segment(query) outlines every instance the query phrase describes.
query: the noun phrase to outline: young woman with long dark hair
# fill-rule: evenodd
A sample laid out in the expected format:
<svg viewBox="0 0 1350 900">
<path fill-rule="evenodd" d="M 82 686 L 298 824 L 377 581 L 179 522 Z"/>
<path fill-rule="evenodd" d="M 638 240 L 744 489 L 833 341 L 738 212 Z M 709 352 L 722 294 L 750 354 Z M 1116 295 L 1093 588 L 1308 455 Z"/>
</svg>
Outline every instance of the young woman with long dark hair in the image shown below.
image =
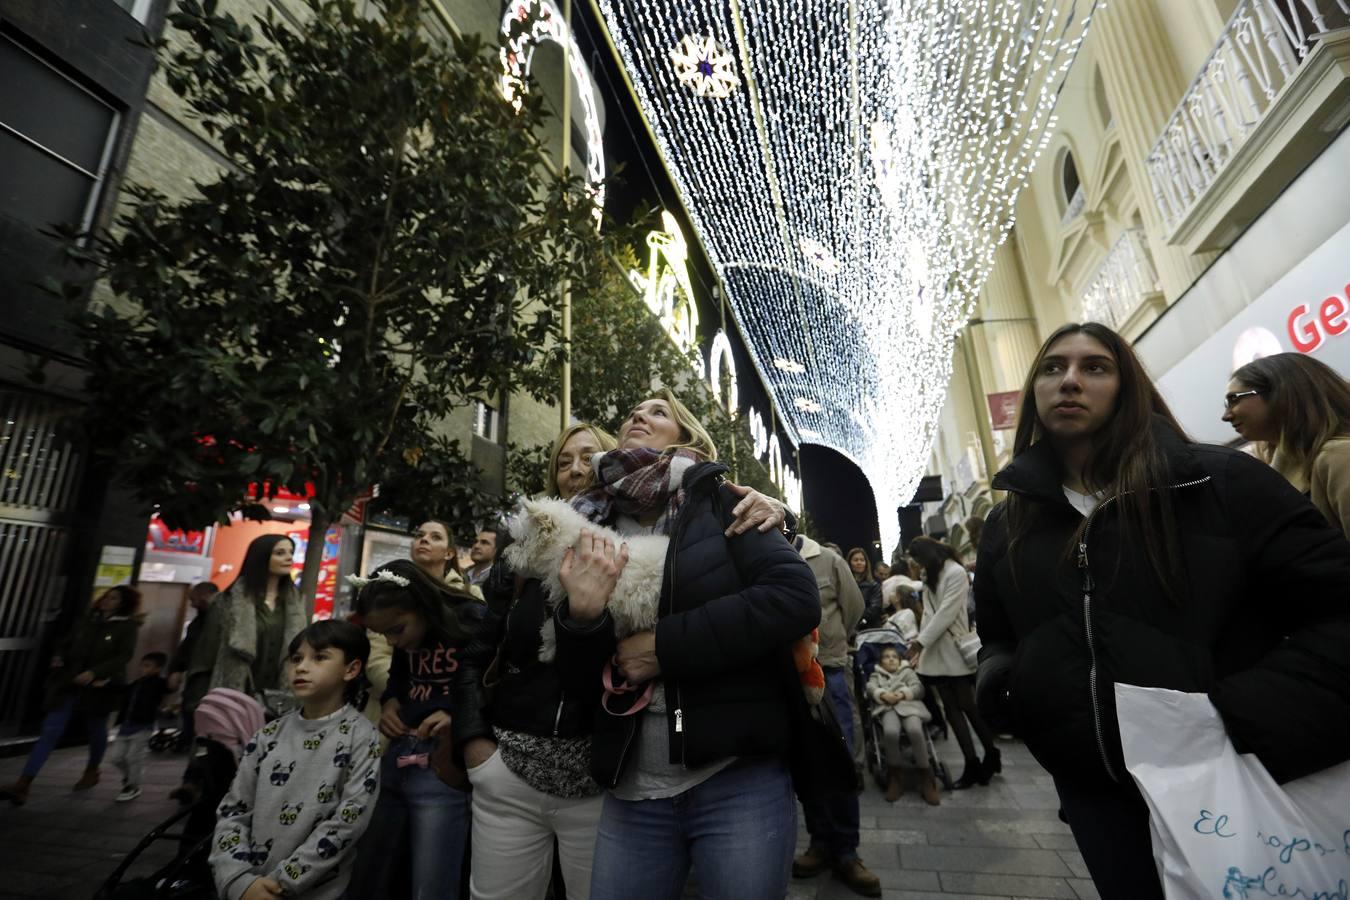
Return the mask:
<svg viewBox="0 0 1350 900">
<path fill-rule="evenodd" d="M 992 482 L 1009 496 L 989 517 L 980 548 L 975 583 L 981 651 L 978 694 L 989 720 L 1019 735 L 1054 779 L 1062 806 L 1098 890 L 1106 899 L 1163 897 L 1150 843 L 1147 809 L 1124 766 L 1113 691 L 1115 682 L 1209 694 L 1239 752 L 1253 752 L 1279 782 L 1320 770 L 1350 757 L 1350 675 L 1345 648 L 1350 645 L 1350 544 L 1277 472 L 1243 452 L 1190 442 L 1127 342 L 1104 325 L 1063 325 L 1042 344 L 1024 386 L 1013 460 Z M 1281 615 L 1275 628 L 1268 613 L 1274 603 Z"/>
<path fill-rule="evenodd" d="M 950 728 L 955 733 L 965 761 L 965 769 L 954 787 L 964 789 L 976 784 L 987 785 L 993 775 L 1001 771 L 1001 755 L 994 742 L 994 736 L 977 709 L 975 698 L 975 667 L 966 662 L 958 643 L 970 633 L 967 610 L 969 579 L 959 557 L 949 545 L 925 536 L 918 536 L 909 544 L 908 553 L 915 562 L 923 581 L 923 617 L 918 636 L 909 643 L 909 654 L 921 679 L 940 695 Z M 976 732 L 984 751 L 983 761 L 976 752 L 970 729 Z"/>
<path fill-rule="evenodd" d="M 1223 420 L 1229 422 L 1242 437 L 1257 443 L 1260 455 L 1302 492 L 1308 494 L 1313 503 L 1333 525 L 1350 535 L 1350 384 L 1327 364 L 1304 354 L 1290 352 L 1259 358 L 1233 372 L 1224 401 Z"/>
<path fill-rule="evenodd" d="M 204 611 L 207 617 L 186 672 L 187 680 L 200 673 L 209 675 L 208 689 L 224 687 L 254 695 L 268 707 L 267 692 L 287 694 L 284 669 L 289 642 L 307 625 L 304 603 L 292 579 L 294 543 L 284 534 L 269 534 L 256 537 L 248 546 L 238 575 L 228 588 Z"/>
</svg>

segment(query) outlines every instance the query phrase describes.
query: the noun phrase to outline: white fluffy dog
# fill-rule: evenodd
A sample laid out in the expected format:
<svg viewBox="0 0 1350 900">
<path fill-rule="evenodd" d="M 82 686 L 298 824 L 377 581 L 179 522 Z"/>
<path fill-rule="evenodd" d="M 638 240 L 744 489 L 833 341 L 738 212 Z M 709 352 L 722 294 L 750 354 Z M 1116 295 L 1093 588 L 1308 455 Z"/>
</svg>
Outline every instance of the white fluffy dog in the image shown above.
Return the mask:
<svg viewBox="0 0 1350 900">
<path fill-rule="evenodd" d="M 553 608 L 566 594 L 559 577 L 565 551 L 576 544 L 583 528 L 609 539 L 617 546 L 622 543 L 628 543 L 629 559 L 606 606 L 614 620 L 617 637 L 621 639 L 655 627 L 658 619 L 660 596 L 669 538 L 661 535 L 640 535 L 626 538 L 611 529 L 592 523 L 561 499 L 537 499 L 523 501 L 521 514 L 513 517 L 509 529 L 514 542 L 504 551 L 505 559 L 516 573 L 542 582 L 548 602 Z M 541 629 L 542 642 L 538 658 L 545 662 L 552 662 L 557 651 L 553 620 L 548 618 Z"/>
</svg>

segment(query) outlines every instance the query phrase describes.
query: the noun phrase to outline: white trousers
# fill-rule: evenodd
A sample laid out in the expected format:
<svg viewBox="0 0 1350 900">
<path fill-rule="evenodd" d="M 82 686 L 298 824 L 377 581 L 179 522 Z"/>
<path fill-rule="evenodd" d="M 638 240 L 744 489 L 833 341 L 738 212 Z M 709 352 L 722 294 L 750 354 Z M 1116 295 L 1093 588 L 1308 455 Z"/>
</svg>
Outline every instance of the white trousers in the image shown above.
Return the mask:
<svg viewBox="0 0 1350 900">
<path fill-rule="evenodd" d="M 574 800 L 561 799 L 534 789 L 509 770 L 496 752 L 485 762 L 467 772 L 472 785 L 472 854 L 470 890 L 472 900 L 538 900 L 545 896 L 552 872 L 553 844 L 556 835 L 568 899 L 589 897 L 593 856 L 604 795 Z"/>
<path fill-rule="evenodd" d="M 145 728 L 129 735 L 123 735 L 119 733 L 109 747 L 107 760 L 121 772 L 125 785 L 140 786 L 145 758 L 148 752 L 148 743 L 153 733 L 153 728 Z"/>
</svg>

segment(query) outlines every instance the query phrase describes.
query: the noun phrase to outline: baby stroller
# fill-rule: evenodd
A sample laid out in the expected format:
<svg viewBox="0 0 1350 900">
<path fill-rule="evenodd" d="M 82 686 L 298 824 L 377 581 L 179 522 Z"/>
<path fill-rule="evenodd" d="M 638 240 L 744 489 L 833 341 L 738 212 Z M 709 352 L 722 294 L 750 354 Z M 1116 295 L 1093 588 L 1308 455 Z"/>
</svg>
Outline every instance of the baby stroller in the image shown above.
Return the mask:
<svg viewBox="0 0 1350 900">
<path fill-rule="evenodd" d="M 209 848 L 216 821 L 216 809 L 232 783 L 236 768 L 234 754 L 219 742 L 202 738 L 195 743 L 194 756 L 185 779 L 199 790 L 198 799 L 191 805 L 176 812 L 145 835 L 94 895 L 95 900 L 209 900 L 217 895 L 208 862 Z M 178 841 L 179 848 L 174 858 L 148 876 L 123 881 L 127 873 L 141 855 L 158 841 Z"/>
<path fill-rule="evenodd" d="M 254 698 L 230 689 L 216 688 L 207 694 L 195 711 L 194 720 L 197 736 L 181 790 L 191 799 L 186 806 L 149 831 L 94 895 L 94 900 L 206 900 L 217 896 L 209 861 L 210 845 L 216 823 L 216 810 L 232 784 L 238 765 L 236 753 L 264 723 L 264 711 Z M 178 841 L 178 849 L 173 859 L 147 876 L 124 880 L 132 867 L 148 848 L 160 841 Z"/>
<path fill-rule="evenodd" d="M 869 699 L 866 693 L 866 685 L 884 650 L 892 647 L 903 655 L 908 650 L 905 641 L 896 629 L 885 626 L 858 632 L 856 636 L 853 666 L 856 693 L 862 725 L 867 764 L 879 787 L 885 789 L 889 776 L 882 740 L 881 723 L 871 716 Z M 948 769 L 937 753 L 929 730 L 924 728 L 924 738 L 936 778 L 948 792 L 953 789 L 954 782 Z M 908 749 L 908 739 L 902 736 L 902 749 Z"/>
</svg>

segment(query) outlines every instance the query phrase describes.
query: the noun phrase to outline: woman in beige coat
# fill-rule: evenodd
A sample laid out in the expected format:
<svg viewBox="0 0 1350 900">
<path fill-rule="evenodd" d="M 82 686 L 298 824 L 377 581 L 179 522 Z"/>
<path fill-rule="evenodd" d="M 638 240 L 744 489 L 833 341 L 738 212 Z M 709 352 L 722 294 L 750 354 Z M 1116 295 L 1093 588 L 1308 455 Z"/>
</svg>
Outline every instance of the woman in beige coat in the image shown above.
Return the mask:
<svg viewBox="0 0 1350 900">
<path fill-rule="evenodd" d="M 970 588 L 969 577 L 954 550 L 949 545 L 922 535 L 911 542 L 908 553 L 923 573 L 924 616 L 918 638 L 910 643 L 910 657 L 925 684 L 938 692 L 950 724 L 965 757 L 965 768 L 954 788 L 963 790 L 976 784 L 987 785 L 993 775 L 1001 771 L 1001 757 L 992 733 L 978 712 L 975 699 L 975 666 L 966 662 L 959 643 L 970 634 L 967 603 Z M 986 753 L 983 761 L 977 756 L 970 732 L 973 727 Z"/>
<path fill-rule="evenodd" d="M 1242 437 L 1257 444 L 1259 455 L 1304 494 L 1331 524 L 1350 536 L 1350 384 L 1323 362 L 1300 353 L 1282 353 L 1254 360 L 1233 373 L 1224 400 L 1223 420 L 1229 422 Z"/>
<path fill-rule="evenodd" d="M 903 793 L 900 739 L 901 731 L 908 736 L 916 762 L 921 772 L 921 795 L 929 805 L 939 806 L 940 802 L 924 734 L 924 725 L 931 717 L 921 700 L 924 694 L 924 688 L 916 672 L 894 647 L 887 647 L 882 654 L 866 685 L 866 694 L 871 703 L 871 714 L 882 726 L 882 737 L 889 773 L 889 780 L 885 795 L 887 802 L 895 802 Z"/>
</svg>

